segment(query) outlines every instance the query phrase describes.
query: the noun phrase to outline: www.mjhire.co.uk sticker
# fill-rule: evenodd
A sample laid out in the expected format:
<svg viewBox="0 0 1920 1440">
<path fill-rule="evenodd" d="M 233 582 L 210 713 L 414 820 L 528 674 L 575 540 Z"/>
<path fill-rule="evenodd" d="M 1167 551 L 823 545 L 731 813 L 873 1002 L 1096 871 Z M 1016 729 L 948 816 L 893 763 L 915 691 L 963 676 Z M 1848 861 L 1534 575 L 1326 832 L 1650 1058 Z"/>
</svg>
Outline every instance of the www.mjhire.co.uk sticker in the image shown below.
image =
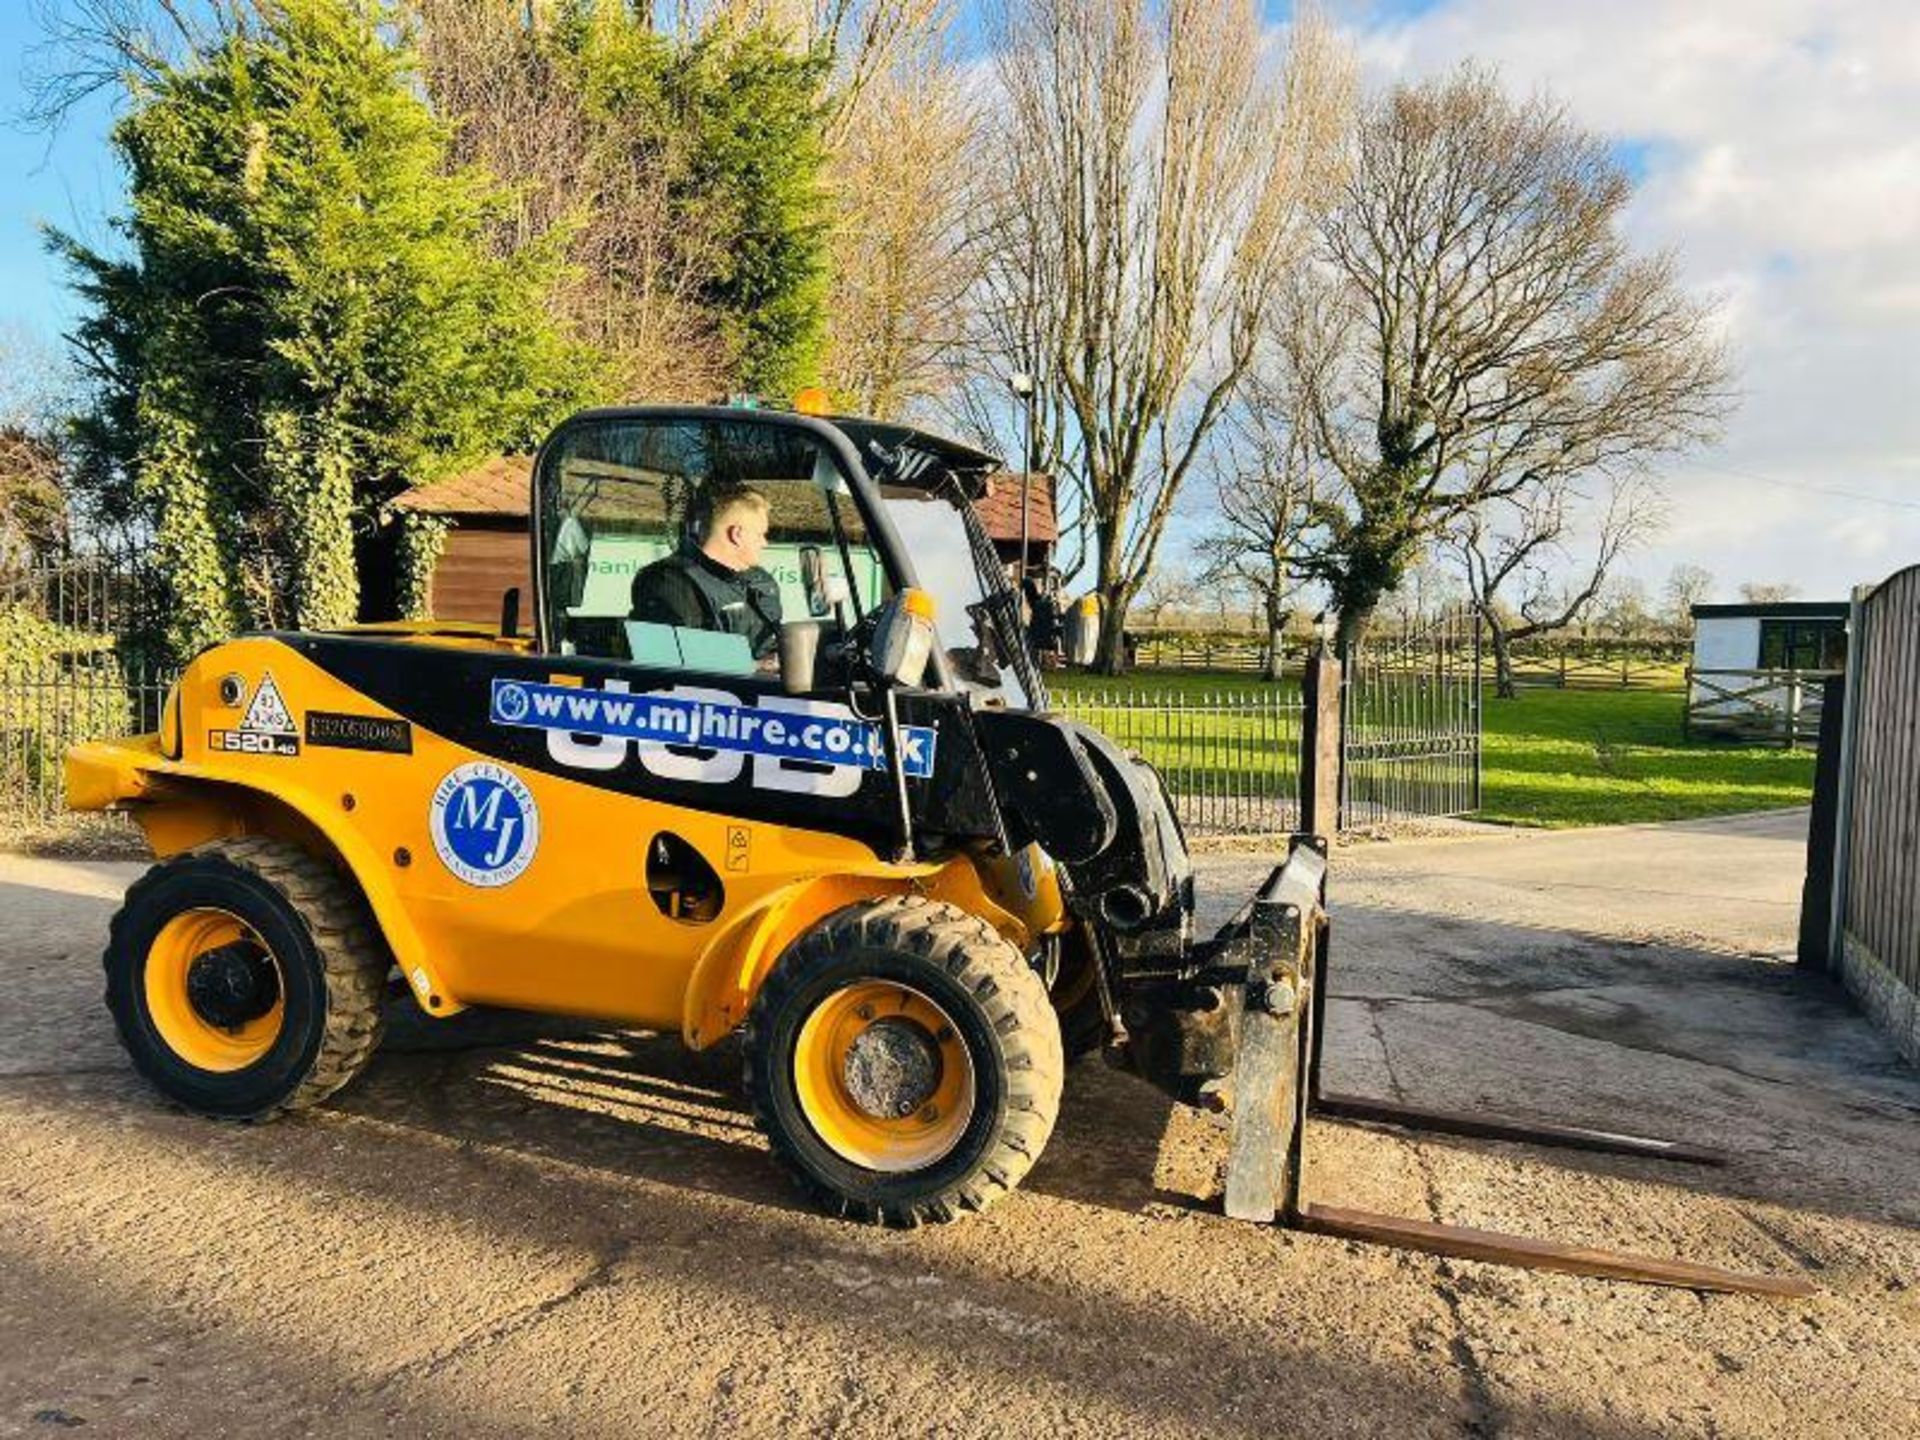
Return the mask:
<svg viewBox="0 0 1920 1440">
<path fill-rule="evenodd" d="M 496 678 L 491 687 L 490 719 L 496 724 L 626 741 L 723 751 L 831 766 L 883 770 L 888 762 L 880 727 L 850 715 L 785 714 L 734 701 L 656 693 L 641 694 Z M 932 776 L 938 732 L 931 726 L 900 726 L 901 767 L 910 779 Z"/>
<path fill-rule="evenodd" d="M 507 885 L 525 871 L 534 858 L 539 842 L 539 814 L 533 794 L 514 772 L 490 761 L 464 763 L 447 774 L 435 789 L 430 804 L 430 829 L 436 853 L 449 872 L 468 885 L 489 888 Z"/>
</svg>

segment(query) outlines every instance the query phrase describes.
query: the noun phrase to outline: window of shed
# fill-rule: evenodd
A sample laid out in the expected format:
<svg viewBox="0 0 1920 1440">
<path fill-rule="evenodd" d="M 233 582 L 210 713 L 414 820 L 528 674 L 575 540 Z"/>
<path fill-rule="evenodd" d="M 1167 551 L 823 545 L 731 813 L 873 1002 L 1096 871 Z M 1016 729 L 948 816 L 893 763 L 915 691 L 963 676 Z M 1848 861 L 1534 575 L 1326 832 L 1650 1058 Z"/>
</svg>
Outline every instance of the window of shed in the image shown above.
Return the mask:
<svg viewBox="0 0 1920 1440">
<path fill-rule="evenodd" d="M 1833 619 L 1762 619 L 1761 624 L 1760 648 L 1758 664 L 1760 669 L 1835 670 L 1843 668 L 1845 655 L 1845 621 Z"/>
</svg>

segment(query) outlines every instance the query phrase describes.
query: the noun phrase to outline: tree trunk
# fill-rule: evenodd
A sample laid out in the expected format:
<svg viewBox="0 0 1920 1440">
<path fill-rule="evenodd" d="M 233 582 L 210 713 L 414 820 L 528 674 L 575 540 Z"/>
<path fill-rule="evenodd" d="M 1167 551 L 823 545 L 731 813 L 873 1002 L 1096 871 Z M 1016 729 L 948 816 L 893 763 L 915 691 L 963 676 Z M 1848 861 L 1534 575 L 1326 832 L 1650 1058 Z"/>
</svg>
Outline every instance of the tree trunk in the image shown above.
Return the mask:
<svg viewBox="0 0 1920 1440">
<path fill-rule="evenodd" d="M 1335 642 L 1335 653 L 1343 665 L 1351 663 L 1354 655 L 1369 629 L 1374 612 L 1374 604 L 1368 604 L 1343 607 L 1338 614 Z"/>
<path fill-rule="evenodd" d="M 1100 589 L 1101 606 L 1099 638 L 1091 668 L 1095 673 L 1111 676 L 1120 676 L 1126 673 L 1125 627 L 1127 618 L 1127 603 L 1122 588 L 1103 585 Z"/>
<path fill-rule="evenodd" d="M 1495 693 L 1497 698 L 1512 700 L 1518 698 L 1513 674 L 1509 635 L 1504 625 L 1487 609 L 1483 609 L 1482 613 L 1486 620 L 1494 654 L 1496 677 Z"/>
<path fill-rule="evenodd" d="M 1268 655 L 1265 679 L 1277 682 L 1283 678 L 1284 660 L 1283 640 L 1286 616 L 1278 587 L 1269 589 L 1265 598 L 1265 613 L 1268 635 Z"/>
</svg>

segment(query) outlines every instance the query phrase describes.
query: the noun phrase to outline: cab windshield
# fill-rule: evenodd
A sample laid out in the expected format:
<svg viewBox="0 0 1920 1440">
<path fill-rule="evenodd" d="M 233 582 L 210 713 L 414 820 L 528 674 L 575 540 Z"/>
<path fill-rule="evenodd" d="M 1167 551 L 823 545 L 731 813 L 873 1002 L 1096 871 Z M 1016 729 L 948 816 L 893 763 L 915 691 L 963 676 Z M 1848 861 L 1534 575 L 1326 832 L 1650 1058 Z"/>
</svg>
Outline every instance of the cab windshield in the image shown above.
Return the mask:
<svg viewBox="0 0 1920 1440">
<path fill-rule="evenodd" d="M 545 636 L 552 651 L 718 674 L 746 674 L 775 668 L 779 630 L 806 621 L 837 635 L 853 628 L 890 590 L 884 566 L 830 447 L 806 430 L 759 421 L 677 417 L 617 418 L 577 425 L 558 436 L 543 457 L 539 476 Z"/>
<path fill-rule="evenodd" d="M 955 685 L 989 703 L 1034 710 L 1045 707 L 1044 691 L 1024 644 L 1016 596 L 1007 582 L 1003 565 L 956 484 L 947 483 L 934 490 L 882 484 L 882 504 L 912 561 L 920 583 L 936 600 L 936 627 Z"/>
<path fill-rule="evenodd" d="M 795 623 L 818 627 L 821 654 L 851 642 L 897 584 L 833 446 L 809 429 L 764 418 L 639 414 L 577 422 L 548 444 L 538 474 L 544 638 L 551 651 L 724 676 L 776 672 L 781 631 Z M 1022 633 L 1017 599 L 954 471 L 910 444 L 865 447 L 879 500 L 921 585 L 935 597 L 940 656 L 926 684 L 953 686 L 990 704 L 1037 709 L 1046 703 Z"/>
</svg>

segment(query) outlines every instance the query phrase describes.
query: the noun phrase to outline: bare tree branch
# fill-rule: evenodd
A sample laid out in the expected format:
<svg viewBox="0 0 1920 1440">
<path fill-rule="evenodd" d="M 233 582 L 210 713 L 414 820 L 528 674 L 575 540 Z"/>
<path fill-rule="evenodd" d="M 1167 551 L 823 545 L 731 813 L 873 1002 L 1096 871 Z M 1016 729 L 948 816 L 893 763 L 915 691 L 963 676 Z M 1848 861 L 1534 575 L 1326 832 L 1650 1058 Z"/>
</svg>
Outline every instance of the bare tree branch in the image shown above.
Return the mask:
<svg viewBox="0 0 1920 1440">
<path fill-rule="evenodd" d="M 1126 612 L 1151 568 L 1177 498 L 1263 347 L 1267 313 L 1305 239 L 1305 215 L 1328 188 L 1351 85 L 1351 65 L 1315 15 L 1297 16 L 1283 63 L 1275 64 L 1252 0 L 1011 0 L 998 25 L 997 73 L 1004 98 L 992 170 L 998 174 L 989 281 L 982 287 L 984 330 L 1004 363 L 1016 359 L 1042 388 L 1048 465 L 1058 473 L 1069 450 L 1098 550 L 1097 585 L 1103 601 L 1098 667 L 1120 669 Z"/>
<path fill-rule="evenodd" d="M 1471 600 L 1486 623 L 1495 659 L 1497 694 L 1506 699 L 1516 695 L 1510 651 L 1513 643 L 1564 629 L 1592 610 L 1620 556 L 1649 537 L 1663 520 L 1663 507 L 1656 492 L 1642 480 L 1630 477 L 1613 484 L 1594 518 L 1591 549 L 1576 559 L 1574 543 L 1583 526 L 1583 498 L 1567 477 L 1555 477 L 1502 500 L 1490 502 L 1460 515 L 1449 538 L 1464 564 Z"/>
<path fill-rule="evenodd" d="M 1280 679 L 1282 656 L 1280 637 L 1302 582 L 1298 570 L 1303 538 L 1326 467 L 1317 458 L 1308 436 L 1285 420 L 1297 408 L 1274 396 L 1265 377 L 1257 374 L 1249 380 L 1247 404 L 1236 408 L 1205 461 L 1212 483 L 1210 523 L 1195 547 L 1204 562 L 1201 579 L 1212 584 L 1228 584 L 1257 596 L 1267 624 L 1269 678 Z"/>
<path fill-rule="evenodd" d="M 539 36 L 547 9 L 499 0 L 402 0 L 418 27 L 422 78 L 435 109 L 455 127 L 454 161 L 478 164 L 503 182 L 508 199 L 494 242 L 502 255 L 547 242 L 563 245 L 572 275 L 557 298 L 571 332 L 610 358 L 618 398 L 706 401 L 726 388 L 727 355 L 698 291 L 726 237 L 706 231 L 668 196 L 673 157 L 633 143 L 591 120 L 577 83 Z"/>
<path fill-rule="evenodd" d="M 1319 219 L 1316 262 L 1280 309 L 1278 346 L 1292 375 L 1298 423 L 1339 478 L 1315 503 L 1312 573 L 1329 586 L 1348 642 L 1431 539 L 1500 501 L 1519 502 L 1582 475 L 1622 475 L 1712 437 L 1729 406 L 1728 365 L 1703 305 L 1682 290 L 1671 255 L 1633 256 L 1619 230 L 1630 183 L 1601 138 L 1581 130 L 1549 100 L 1510 101 L 1489 73 L 1469 66 L 1441 80 L 1397 88 L 1369 103 L 1354 134 L 1338 197 Z"/>
<path fill-rule="evenodd" d="M 977 150 L 982 120 L 981 100 L 946 54 L 943 31 L 936 27 L 895 36 L 893 64 L 864 80 L 861 95 L 838 110 L 828 177 L 836 198 L 825 369 L 827 385 L 850 410 L 895 419 L 949 388 L 967 337 L 964 302 L 979 282 L 983 252 Z"/>
</svg>

